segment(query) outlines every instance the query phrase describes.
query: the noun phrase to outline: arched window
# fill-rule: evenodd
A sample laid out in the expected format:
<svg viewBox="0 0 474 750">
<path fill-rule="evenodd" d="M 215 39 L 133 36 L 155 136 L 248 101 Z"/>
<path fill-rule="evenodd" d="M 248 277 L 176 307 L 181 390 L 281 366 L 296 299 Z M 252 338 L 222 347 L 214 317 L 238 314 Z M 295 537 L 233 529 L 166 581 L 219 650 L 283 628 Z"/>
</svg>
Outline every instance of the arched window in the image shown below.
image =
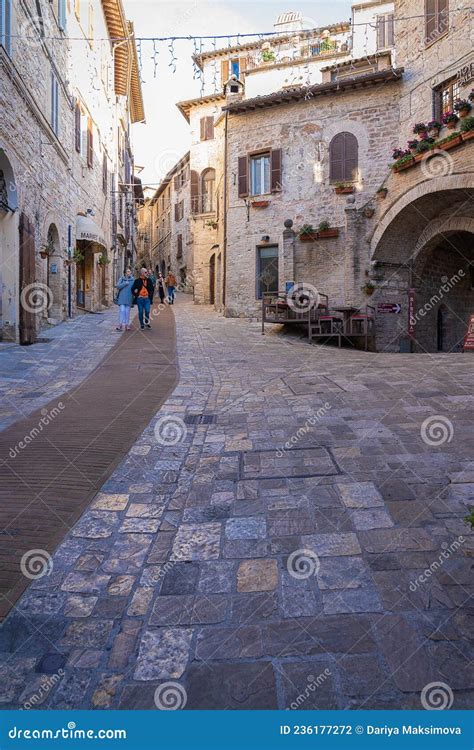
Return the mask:
<svg viewBox="0 0 474 750">
<path fill-rule="evenodd" d="M 349 182 L 357 180 L 358 176 L 358 143 L 357 138 L 351 133 L 347 132 L 343 132 L 336 135 L 332 140 L 329 147 L 330 169 L 330 182 Z"/>
<path fill-rule="evenodd" d="M 215 203 L 215 169 L 206 169 L 201 176 L 201 184 L 202 206 L 202 213 L 210 213 L 214 211 Z"/>
</svg>

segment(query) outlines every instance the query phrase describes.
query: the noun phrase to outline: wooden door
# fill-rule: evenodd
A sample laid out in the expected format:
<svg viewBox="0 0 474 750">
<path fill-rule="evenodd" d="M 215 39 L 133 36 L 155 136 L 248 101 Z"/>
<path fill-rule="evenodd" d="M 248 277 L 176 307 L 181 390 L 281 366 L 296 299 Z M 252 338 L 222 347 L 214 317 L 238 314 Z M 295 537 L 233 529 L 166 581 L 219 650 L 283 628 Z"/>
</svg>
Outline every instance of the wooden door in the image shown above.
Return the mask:
<svg viewBox="0 0 474 750">
<path fill-rule="evenodd" d="M 215 254 L 211 256 L 210 262 L 209 283 L 210 287 L 209 290 L 210 302 L 211 306 L 215 304 L 215 265 L 216 259 Z"/>
<path fill-rule="evenodd" d="M 36 314 L 34 310 L 34 289 L 36 281 L 35 276 L 35 248 L 34 229 L 33 225 L 25 214 L 21 212 L 19 229 L 20 237 L 20 301 L 19 326 L 20 344 L 25 345 L 33 344 L 36 339 Z"/>
</svg>

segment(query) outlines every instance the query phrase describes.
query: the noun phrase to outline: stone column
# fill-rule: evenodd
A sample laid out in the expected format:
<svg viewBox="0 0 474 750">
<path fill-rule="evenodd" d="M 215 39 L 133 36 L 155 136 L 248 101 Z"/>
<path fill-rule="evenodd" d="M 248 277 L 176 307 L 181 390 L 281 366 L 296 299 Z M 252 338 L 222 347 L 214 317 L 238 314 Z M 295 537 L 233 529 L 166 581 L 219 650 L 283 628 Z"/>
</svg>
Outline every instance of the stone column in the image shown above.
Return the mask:
<svg viewBox="0 0 474 750">
<path fill-rule="evenodd" d="M 350 195 L 345 208 L 346 224 L 344 266 L 344 290 L 345 304 L 359 304 L 363 298 L 363 294 L 361 288 L 365 279 L 365 269 L 368 263 L 365 238 L 366 230 L 366 219 L 362 212 L 356 208 L 354 201 L 354 197 Z"/>
<path fill-rule="evenodd" d="M 294 222 L 288 218 L 284 223 L 285 228 L 283 232 L 283 241 L 279 253 L 279 284 L 280 290 L 284 290 L 286 282 L 295 282 L 295 244 L 296 234 L 292 228 Z"/>
</svg>

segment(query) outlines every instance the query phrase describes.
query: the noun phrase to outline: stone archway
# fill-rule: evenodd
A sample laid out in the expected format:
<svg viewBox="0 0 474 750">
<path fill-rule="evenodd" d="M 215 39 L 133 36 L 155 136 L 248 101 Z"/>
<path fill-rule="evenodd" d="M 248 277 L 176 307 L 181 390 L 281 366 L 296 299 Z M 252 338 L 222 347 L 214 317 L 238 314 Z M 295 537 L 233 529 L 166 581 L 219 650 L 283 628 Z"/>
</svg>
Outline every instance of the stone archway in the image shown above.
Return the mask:
<svg viewBox="0 0 474 750">
<path fill-rule="evenodd" d="M 46 261 L 46 281 L 50 294 L 50 304 L 47 313 L 49 323 L 58 323 L 63 317 L 62 287 L 63 265 L 61 253 L 59 233 L 56 224 L 52 223 L 48 226 L 46 243 L 48 250 L 48 255 Z"/>
<path fill-rule="evenodd" d="M 371 240 L 371 258 L 377 290 L 374 298 L 375 302 L 391 302 L 401 304 L 401 315 L 380 315 L 377 321 L 377 348 L 391 350 L 408 349 L 427 352 L 460 351 L 470 312 L 474 312 L 474 293 L 472 281 L 472 269 L 474 265 L 474 185 L 468 186 L 464 177 L 444 177 L 443 190 L 431 190 L 439 180 L 434 179 L 409 191 L 390 208 L 379 223 Z M 409 326 L 408 313 L 409 299 L 413 299 L 412 326 Z"/>
<path fill-rule="evenodd" d="M 13 168 L 5 152 L 0 147 L 0 340 L 13 341 L 17 340 L 19 327 L 19 235 L 18 210 L 18 196 L 16 180 Z"/>
</svg>

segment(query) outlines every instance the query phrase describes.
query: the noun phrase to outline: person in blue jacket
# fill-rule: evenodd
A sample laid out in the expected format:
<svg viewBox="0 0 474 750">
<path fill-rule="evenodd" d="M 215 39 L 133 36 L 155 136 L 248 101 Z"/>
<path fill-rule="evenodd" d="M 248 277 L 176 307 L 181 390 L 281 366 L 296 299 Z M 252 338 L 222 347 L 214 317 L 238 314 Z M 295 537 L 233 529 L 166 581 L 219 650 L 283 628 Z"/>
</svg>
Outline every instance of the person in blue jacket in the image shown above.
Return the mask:
<svg viewBox="0 0 474 750">
<path fill-rule="evenodd" d="M 130 330 L 130 313 L 133 301 L 132 286 L 133 286 L 134 280 L 131 269 L 127 269 L 117 282 L 116 287 L 118 291 L 116 301 L 119 306 L 119 324 L 116 329 L 117 331 Z"/>
</svg>

